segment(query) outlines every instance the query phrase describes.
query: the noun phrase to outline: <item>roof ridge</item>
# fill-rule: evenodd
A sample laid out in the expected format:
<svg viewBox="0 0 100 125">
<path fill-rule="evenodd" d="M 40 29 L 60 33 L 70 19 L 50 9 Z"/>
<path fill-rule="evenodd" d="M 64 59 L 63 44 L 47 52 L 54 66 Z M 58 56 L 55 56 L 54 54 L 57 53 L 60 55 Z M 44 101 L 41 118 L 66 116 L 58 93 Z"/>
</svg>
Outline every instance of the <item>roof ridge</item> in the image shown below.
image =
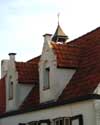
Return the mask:
<svg viewBox="0 0 100 125">
<path fill-rule="evenodd" d="M 88 32 L 81 36 L 79 36 L 79 37 L 72 40 L 67 43 L 68 44 L 70 45 L 71 44 L 74 42 L 75 43 L 79 41 L 81 39 L 88 36 L 89 35 L 91 35 L 91 33 L 95 33 L 95 31 L 100 30 L 100 27 L 98 27 L 93 30 Z"/>
</svg>

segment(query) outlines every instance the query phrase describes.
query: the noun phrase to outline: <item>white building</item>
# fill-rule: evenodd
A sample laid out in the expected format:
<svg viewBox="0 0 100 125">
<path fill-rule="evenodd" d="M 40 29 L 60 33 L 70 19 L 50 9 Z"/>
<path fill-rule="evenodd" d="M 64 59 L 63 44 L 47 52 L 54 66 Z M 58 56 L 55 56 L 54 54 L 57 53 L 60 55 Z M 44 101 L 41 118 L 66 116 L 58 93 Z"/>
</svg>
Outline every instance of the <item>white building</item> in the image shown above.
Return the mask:
<svg viewBox="0 0 100 125">
<path fill-rule="evenodd" d="M 41 55 L 26 62 L 16 62 L 15 57 L 16 53 L 9 53 L 10 60 L 2 60 L 1 65 L 1 75 L 2 77 L 0 81 L 0 125 L 43 125 L 100 125 L 100 27 L 70 42 L 66 42 L 68 38 L 65 34 L 61 28 L 59 24 L 58 25 L 55 33 L 53 36 L 50 34 L 44 34 L 44 43 L 43 50 Z"/>
</svg>

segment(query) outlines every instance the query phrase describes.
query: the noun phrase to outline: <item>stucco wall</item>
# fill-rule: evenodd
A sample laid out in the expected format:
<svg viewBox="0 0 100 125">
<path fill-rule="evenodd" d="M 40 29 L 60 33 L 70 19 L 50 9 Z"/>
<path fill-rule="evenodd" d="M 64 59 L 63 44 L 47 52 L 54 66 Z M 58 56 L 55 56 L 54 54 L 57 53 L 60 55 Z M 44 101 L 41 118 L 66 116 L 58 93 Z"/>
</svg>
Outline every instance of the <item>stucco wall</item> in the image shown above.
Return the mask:
<svg viewBox="0 0 100 125">
<path fill-rule="evenodd" d="M 0 125 L 18 125 L 18 123 L 26 123 L 32 121 L 47 119 L 53 119 L 59 117 L 64 117 L 64 116 L 66 117 L 73 116 L 81 114 L 83 115 L 83 120 L 84 124 L 82 125 L 96 125 L 95 114 L 94 106 L 94 102 L 92 101 L 83 101 L 85 102 L 76 103 L 68 105 L 56 107 L 57 108 L 51 108 L 43 110 L 31 112 L 32 113 L 28 113 L 14 116 L 0 119 Z M 75 122 L 74 120 L 73 125 L 78 125 L 76 120 L 76 122 Z"/>
<path fill-rule="evenodd" d="M 27 85 L 23 84 L 18 84 L 17 92 L 18 90 L 18 92 L 16 96 L 17 96 L 17 99 L 19 96 L 18 105 L 21 105 L 25 98 L 26 96 L 27 98 L 27 96 L 31 90 L 33 86 L 33 85 L 28 84 L 30 85 L 26 84 Z"/>
<path fill-rule="evenodd" d="M 93 103 L 95 103 L 95 107 L 96 117 L 96 125 L 100 125 L 100 100 L 97 100 Z"/>
<path fill-rule="evenodd" d="M 8 70 L 8 60 L 2 60 L 1 63 L 1 78 L 3 78 L 6 74 Z"/>
<path fill-rule="evenodd" d="M 17 85 L 18 73 L 16 72 L 15 63 L 10 61 L 9 59 L 8 65 L 8 69 L 6 79 L 6 111 L 8 111 L 12 110 L 17 109 L 18 105 L 17 106 L 18 102 L 17 104 L 18 101 L 18 98 L 16 97 L 17 95 L 17 91 L 16 91 L 18 86 Z M 11 80 L 13 83 L 13 97 L 10 101 L 9 98 L 9 85 L 10 87 L 9 83 L 10 85 L 9 81 L 10 77 L 9 79 L 10 75 L 12 77 Z"/>
<path fill-rule="evenodd" d="M 61 69 L 63 68 L 57 68 L 57 59 L 55 54 L 50 43 L 49 42 L 45 42 L 44 45 L 42 54 L 39 65 L 39 71 L 40 87 L 40 102 L 44 102 L 48 101 L 55 100 L 59 97 L 61 93 L 72 77 L 76 70 L 72 69 L 66 69 L 68 68 Z M 45 81 L 44 80 L 44 76 L 47 76 L 44 73 L 45 67 L 46 69 L 45 65 L 46 66 L 50 68 L 49 79 L 50 88 L 49 89 L 45 89 L 44 91 L 43 85 Z"/>
</svg>

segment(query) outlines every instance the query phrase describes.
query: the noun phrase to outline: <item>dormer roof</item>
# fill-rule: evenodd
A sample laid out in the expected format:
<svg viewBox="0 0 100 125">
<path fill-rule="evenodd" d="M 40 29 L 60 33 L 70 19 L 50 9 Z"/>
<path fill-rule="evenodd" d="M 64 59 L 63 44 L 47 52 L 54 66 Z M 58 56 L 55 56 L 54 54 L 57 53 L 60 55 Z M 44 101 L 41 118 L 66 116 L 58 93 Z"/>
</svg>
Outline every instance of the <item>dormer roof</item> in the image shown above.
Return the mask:
<svg viewBox="0 0 100 125">
<path fill-rule="evenodd" d="M 39 75 L 38 68 L 38 64 L 40 57 L 40 56 L 37 57 L 32 59 L 27 61 L 28 62 L 16 62 L 16 69 L 18 73 L 18 82 L 21 84 L 38 84 L 39 82 Z"/>
</svg>

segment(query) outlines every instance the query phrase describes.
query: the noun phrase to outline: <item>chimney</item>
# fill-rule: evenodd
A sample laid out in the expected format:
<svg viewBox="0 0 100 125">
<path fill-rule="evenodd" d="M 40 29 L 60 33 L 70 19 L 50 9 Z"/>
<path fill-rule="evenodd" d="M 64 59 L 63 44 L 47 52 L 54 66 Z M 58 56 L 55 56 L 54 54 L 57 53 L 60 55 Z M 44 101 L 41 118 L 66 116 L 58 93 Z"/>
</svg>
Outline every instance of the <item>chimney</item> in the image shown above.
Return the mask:
<svg viewBox="0 0 100 125">
<path fill-rule="evenodd" d="M 44 39 L 44 43 L 45 42 L 51 41 L 51 38 L 52 34 L 45 34 L 43 35 Z"/>
<path fill-rule="evenodd" d="M 15 62 L 15 57 L 16 53 L 9 53 L 8 56 L 9 54 L 9 58 L 11 62 Z"/>
</svg>

